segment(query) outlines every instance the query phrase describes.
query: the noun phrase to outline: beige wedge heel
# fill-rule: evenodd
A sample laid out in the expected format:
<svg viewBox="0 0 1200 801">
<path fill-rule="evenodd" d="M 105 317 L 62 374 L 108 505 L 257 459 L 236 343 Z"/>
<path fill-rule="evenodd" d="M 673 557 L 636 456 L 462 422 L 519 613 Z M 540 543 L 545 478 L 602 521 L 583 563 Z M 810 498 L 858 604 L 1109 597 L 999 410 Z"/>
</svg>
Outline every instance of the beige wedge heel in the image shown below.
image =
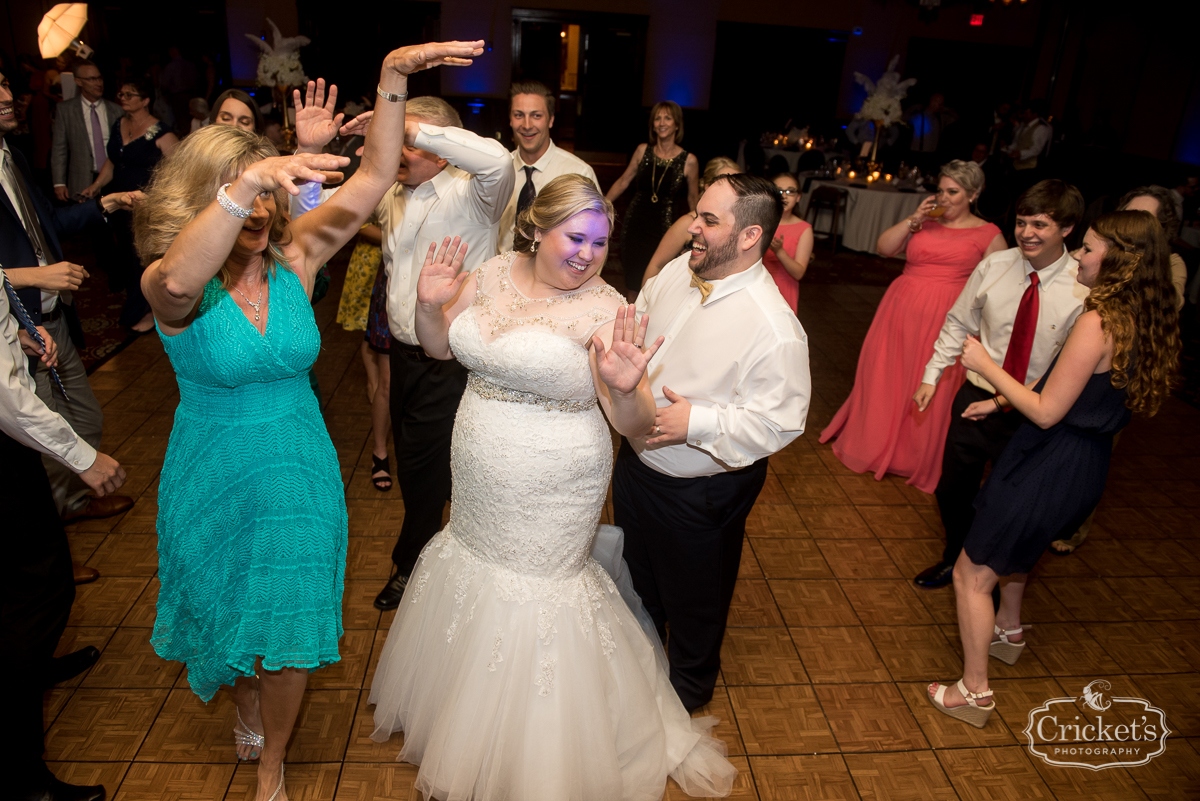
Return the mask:
<svg viewBox="0 0 1200 801">
<path fill-rule="evenodd" d="M 1020 626 L 1010 630 L 1003 630 L 994 625 L 994 633 L 999 639 L 992 641 L 989 648 L 989 655 L 1009 665 L 1014 665 L 1020 657 L 1026 645 L 1026 641 L 1013 642 L 1008 639 L 1009 635 L 1022 634 L 1023 630 Z"/>
<path fill-rule="evenodd" d="M 944 714 L 978 728 L 984 728 L 995 708 L 995 701 L 991 700 L 985 706 L 978 703 L 984 699 L 991 699 L 994 693 L 991 689 L 978 693 L 968 691 L 961 678 L 955 685 L 967 703 L 961 706 L 951 707 L 945 707 L 944 698 L 948 685 L 939 683 L 935 694 L 931 696 L 927 695 L 932 705 Z"/>
</svg>

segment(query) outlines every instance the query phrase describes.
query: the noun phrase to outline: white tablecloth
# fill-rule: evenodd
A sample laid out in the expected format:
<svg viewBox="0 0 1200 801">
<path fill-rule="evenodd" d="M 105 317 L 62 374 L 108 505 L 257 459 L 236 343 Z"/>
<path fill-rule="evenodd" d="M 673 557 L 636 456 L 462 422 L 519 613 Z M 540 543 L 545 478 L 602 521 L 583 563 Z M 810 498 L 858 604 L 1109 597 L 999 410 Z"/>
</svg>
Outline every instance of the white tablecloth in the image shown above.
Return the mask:
<svg viewBox="0 0 1200 801">
<path fill-rule="evenodd" d="M 909 193 L 901 192 L 890 186 L 866 188 L 852 185 L 843 181 L 813 181 L 804 196 L 804 209 L 801 216 L 807 219 L 808 204 L 814 190 L 821 186 L 828 185 L 846 191 L 848 195 L 846 212 L 839 221 L 843 246 L 849 249 L 876 254 L 876 243 L 881 233 L 914 213 L 921 202 L 929 193 L 925 192 Z M 832 223 L 832 212 L 822 211 L 813 221 L 816 231 L 827 231 Z"/>
</svg>

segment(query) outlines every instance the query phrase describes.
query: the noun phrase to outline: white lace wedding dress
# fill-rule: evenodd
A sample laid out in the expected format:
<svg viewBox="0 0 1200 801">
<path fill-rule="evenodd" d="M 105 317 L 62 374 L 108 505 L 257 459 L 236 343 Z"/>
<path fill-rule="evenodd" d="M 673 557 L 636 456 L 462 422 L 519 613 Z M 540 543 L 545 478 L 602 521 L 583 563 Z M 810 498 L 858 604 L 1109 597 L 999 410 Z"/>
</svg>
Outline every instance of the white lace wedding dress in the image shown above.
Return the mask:
<svg viewBox="0 0 1200 801">
<path fill-rule="evenodd" d="M 421 765 L 416 787 L 429 797 L 478 801 L 660 800 L 669 774 L 691 795 L 720 796 L 729 794 L 736 770 L 724 757 L 724 744 L 708 735 L 715 718 L 691 720 L 670 684 L 662 649 L 622 567 L 619 529 L 598 524 L 612 470 L 612 441 L 596 398 L 586 345 L 595 329 L 612 320 L 624 298 L 607 285 L 540 301 L 524 297 L 509 279 L 511 252 L 478 268 L 476 301 L 450 326 L 451 349 L 472 373 L 456 419 L 452 443 L 453 495 L 450 522 L 423 550 L 387 637 L 370 695 L 379 742 L 403 729 L 405 741 L 397 759 Z"/>
</svg>

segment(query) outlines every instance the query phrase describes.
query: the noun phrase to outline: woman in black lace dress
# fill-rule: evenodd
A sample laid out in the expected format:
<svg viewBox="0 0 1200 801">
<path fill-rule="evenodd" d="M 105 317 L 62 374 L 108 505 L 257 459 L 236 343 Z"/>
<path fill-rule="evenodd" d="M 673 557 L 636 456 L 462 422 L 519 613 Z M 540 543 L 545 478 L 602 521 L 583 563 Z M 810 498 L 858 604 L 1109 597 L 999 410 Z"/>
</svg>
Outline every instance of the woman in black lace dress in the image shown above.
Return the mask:
<svg viewBox="0 0 1200 801">
<path fill-rule="evenodd" d="M 699 194 L 698 187 L 699 168 L 697 157 L 680 147 L 684 131 L 682 109 L 674 102 L 664 101 L 655 105 L 651 111 L 649 141 L 638 146 L 624 174 L 609 190 L 606 196 L 611 202 L 620 197 L 632 184 L 636 184 L 636 193 L 626 213 L 621 239 L 621 256 L 627 293 L 632 301 L 641 286 L 644 272 L 663 236 L 679 216 L 695 209 Z"/>
</svg>

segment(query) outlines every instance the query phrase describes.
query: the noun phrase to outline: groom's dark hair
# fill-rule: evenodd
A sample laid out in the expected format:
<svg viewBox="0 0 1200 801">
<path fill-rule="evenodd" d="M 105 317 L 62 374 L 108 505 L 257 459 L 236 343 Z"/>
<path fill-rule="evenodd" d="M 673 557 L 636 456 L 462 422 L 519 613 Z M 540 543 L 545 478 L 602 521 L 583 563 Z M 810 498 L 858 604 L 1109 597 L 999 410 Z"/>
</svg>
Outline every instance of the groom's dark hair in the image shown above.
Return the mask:
<svg viewBox="0 0 1200 801">
<path fill-rule="evenodd" d="M 719 176 L 709 188 L 725 181 L 729 184 L 737 198 L 732 209 L 736 228 L 739 232 L 753 225 L 759 225 L 763 231 L 760 241 L 760 257 L 764 256 L 781 219 L 783 207 L 782 198 L 777 187 L 771 182 L 763 178 L 742 173 Z"/>
</svg>

